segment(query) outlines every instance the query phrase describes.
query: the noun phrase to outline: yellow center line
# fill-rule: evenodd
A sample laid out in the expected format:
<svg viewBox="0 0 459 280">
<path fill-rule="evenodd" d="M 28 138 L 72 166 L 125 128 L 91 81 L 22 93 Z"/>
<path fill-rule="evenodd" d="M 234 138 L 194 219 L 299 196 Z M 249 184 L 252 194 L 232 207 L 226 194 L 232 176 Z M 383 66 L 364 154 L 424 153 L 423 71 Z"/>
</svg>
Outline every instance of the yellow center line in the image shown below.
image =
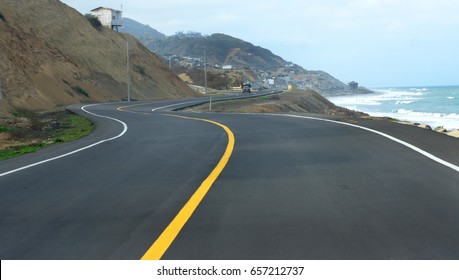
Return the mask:
<svg viewBox="0 0 459 280">
<path fill-rule="evenodd" d="M 180 232 L 183 227 L 187 222 L 221 173 L 227 164 L 230 158 L 234 148 L 235 140 L 233 132 L 226 126 L 220 123 L 210 120 L 204 119 L 173 115 L 164 114 L 164 116 L 168 116 L 199 121 L 206 122 L 216 125 L 224 129 L 228 136 L 228 143 L 225 152 L 216 166 L 207 178 L 203 182 L 175 217 L 158 238 L 146 252 L 140 260 L 159 260 L 168 249 Z"/>
<path fill-rule="evenodd" d="M 213 124 L 222 128 L 227 133 L 228 141 L 225 152 L 216 166 L 175 217 L 158 238 L 145 253 L 140 260 L 159 260 L 163 256 L 180 232 L 183 227 L 187 222 L 204 198 L 205 196 L 226 166 L 232 154 L 235 143 L 235 138 L 233 132 L 226 126 L 217 122 L 205 119 L 168 114 L 161 114 L 162 116 L 166 116 L 205 122 Z M 153 104 L 151 103 L 145 103 L 141 104 L 129 105 L 116 108 L 120 111 L 148 115 L 152 115 L 152 113 L 145 113 L 126 110 L 127 108 Z"/>
</svg>

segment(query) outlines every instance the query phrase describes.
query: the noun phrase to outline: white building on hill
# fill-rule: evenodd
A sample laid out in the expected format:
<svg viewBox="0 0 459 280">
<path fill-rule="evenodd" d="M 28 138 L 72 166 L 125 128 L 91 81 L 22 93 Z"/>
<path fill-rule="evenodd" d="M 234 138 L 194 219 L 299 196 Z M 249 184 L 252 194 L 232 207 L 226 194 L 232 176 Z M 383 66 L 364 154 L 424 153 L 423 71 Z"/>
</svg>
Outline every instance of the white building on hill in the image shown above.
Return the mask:
<svg viewBox="0 0 459 280">
<path fill-rule="evenodd" d="M 91 10 L 91 15 L 92 15 L 98 18 L 103 26 L 109 27 L 113 29 L 114 30 L 118 31 L 119 27 L 122 27 L 122 11 L 117 10 L 109 8 L 102 7 L 98 7 L 98 8 Z"/>
</svg>

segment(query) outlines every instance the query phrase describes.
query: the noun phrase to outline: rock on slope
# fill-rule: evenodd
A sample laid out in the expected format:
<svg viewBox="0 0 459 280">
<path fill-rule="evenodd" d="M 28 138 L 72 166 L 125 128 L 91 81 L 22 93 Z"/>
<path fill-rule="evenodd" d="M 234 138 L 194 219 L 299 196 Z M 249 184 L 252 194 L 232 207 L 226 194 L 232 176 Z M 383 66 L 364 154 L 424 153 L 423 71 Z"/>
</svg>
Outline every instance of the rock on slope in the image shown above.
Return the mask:
<svg viewBox="0 0 459 280">
<path fill-rule="evenodd" d="M 130 51 L 132 82 L 132 98 L 137 100 L 171 98 L 176 98 L 197 95 L 175 75 L 159 57 L 148 50 L 139 42 L 129 35 L 115 32 L 107 28 L 95 29 L 84 16 L 57 0 L 1 0 L 0 5 L 0 83 L 1 89 L 0 112 L 4 113 L 15 108 L 25 108 L 35 110 L 51 110 L 67 104 L 83 102 L 97 102 L 116 101 L 126 97 L 127 88 L 126 67 L 126 41 L 130 42 Z"/>
</svg>

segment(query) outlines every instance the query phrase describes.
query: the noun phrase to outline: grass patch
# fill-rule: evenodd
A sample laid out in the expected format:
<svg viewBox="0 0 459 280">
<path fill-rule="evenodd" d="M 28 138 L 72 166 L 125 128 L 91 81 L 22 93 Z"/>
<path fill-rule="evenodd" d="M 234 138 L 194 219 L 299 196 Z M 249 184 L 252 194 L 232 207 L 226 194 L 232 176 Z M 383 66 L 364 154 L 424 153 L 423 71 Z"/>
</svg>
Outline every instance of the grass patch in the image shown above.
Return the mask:
<svg viewBox="0 0 459 280">
<path fill-rule="evenodd" d="M 8 134 L 10 141 L 14 141 L 15 145 L 0 149 L 0 160 L 4 160 L 13 157 L 28 153 L 34 152 L 42 148 L 58 143 L 74 141 L 87 135 L 93 130 L 94 125 L 90 120 L 66 111 L 41 114 L 25 111 L 16 112 L 12 115 L 18 116 L 16 127 L 12 127 L 1 125 L 0 130 Z"/>
<path fill-rule="evenodd" d="M 23 154 L 30 153 L 34 152 L 44 147 L 46 145 L 42 144 L 33 144 L 29 145 L 19 146 L 9 148 L 5 150 L 0 150 L 0 160 L 3 160 L 21 155 Z"/>
<path fill-rule="evenodd" d="M 89 134 L 94 128 L 94 124 L 89 120 L 78 115 L 70 114 L 62 123 L 62 127 L 55 131 L 54 136 L 54 143 L 64 142 L 68 142 L 76 140 L 81 138 Z"/>
<path fill-rule="evenodd" d="M 0 133 L 5 132 L 9 132 L 13 130 L 13 128 L 6 126 L 0 125 Z"/>
</svg>

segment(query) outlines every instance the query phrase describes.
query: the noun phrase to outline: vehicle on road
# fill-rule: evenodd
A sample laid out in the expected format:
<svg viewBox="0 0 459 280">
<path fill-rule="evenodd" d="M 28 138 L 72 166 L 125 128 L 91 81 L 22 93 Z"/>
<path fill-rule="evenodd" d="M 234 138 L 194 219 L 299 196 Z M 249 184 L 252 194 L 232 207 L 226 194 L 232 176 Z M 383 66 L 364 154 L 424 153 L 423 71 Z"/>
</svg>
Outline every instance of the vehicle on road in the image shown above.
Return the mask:
<svg viewBox="0 0 459 280">
<path fill-rule="evenodd" d="M 252 85 L 249 83 L 244 83 L 242 86 L 242 92 L 245 93 L 251 93 L 251 89 Z"/>
</svg>

